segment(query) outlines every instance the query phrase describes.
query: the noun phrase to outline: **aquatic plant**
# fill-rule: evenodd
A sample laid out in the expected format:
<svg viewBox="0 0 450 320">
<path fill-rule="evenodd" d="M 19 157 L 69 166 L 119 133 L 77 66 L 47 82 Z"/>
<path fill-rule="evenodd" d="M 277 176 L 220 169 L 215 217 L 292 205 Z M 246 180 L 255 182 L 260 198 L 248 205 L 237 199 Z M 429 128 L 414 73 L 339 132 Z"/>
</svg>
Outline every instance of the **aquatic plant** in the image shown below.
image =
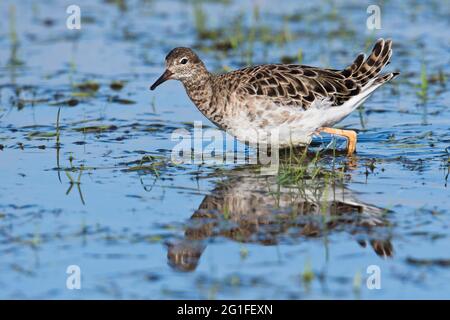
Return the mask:
<svg viewBox="0 0 450 320">
<path fill-rule="evenodd" d="M 202 7 L 200 3 L 201 2 L 195 1 L 193 5 L 194 20 L 195 28 L 197 33 L 197 37 L 202 40 L 208 39 L 211 40 L 217 40 L 221 34 L 219 30 L 215 29 L 212 29 L 208 28 L 207 23 L 207 16 Z"/>
<path fill-rule="evenodd" d="M 124 171 L 131 172 L 135 171 L 140 172 L 147 172 L 151 173 L 157 177 L 161 176 L 161 170 L 169 165 L 169 160 L 161 156 L 144 155 L 140 160 L 130 162 L 126 163 L 127 167 Z"/>
<path fill-rule="evenodd" d="M 355 295 L 358 298 L 360 296 L 362 281 L 362 275 L 360 270 L 357 270 L 354 275 L 352 285 L 353 291 Z"/>
<path fill-rule="evenodd" d="M 249 251 L 247 247 L 243 245 L 241 245 L 240 248 L 240 255 L 241 259 L 246 259 L 248 256 L 249 255 Z"/>
<path fill-rule="evenodd" d="M 312 267 L 311 262 L 308 258 L 305 262 L 304 268 L 302 273 L 301 276 L 302 281 L 308 290 L 311 283 L 314 279 L 315 276 Z"/>
<path fill-rule="evenodd" d="M 58 172 L 58 178 L 61 183 L 60 170 L 60 150 L 61 146 L 60 141 L 60 114 L 61 108 L 58 108 L 57 116 L 56 121 L 56 165 L 57 166 L 56 168 Z"/>
<path fill-rule="evenodd" d="M 288 55 L 284 55 L 280 58 L 280 62 L 286 64 L 291 64 L 296 63 L 300 65 L 302 64 L 303 60 L 303 52 L 301 48 L 299 49 L 298 50 L 297 55 L 292 56 Z"/>
<path fill-rule="evenodd" d="M 120 91 L 124 86 L 124 82 L 116 80 L 115 80 L 110 83 L 110 88 L 115 91 Z"/>
<path fill-rule="evenodd" d="M 420 79 L 419 91 L 417 93 L 419 97 L 423 100 L 427 100 L 428 88 L 427 68 L 427 66 L 425 62 L 422 62 L 421 68 Z"/>
<path fill-rule="evenodd" d="M 299 48 L 297 54 L 297 62 L 300 66 L 303 62 L 303 52 L 302 48 Z"/>
<path fill-rule="evenodd" d="M 69 169 L 64 170 L 64 171 L 66 175 L 69 180 L 69 187 L 66 192 L 66 195 L 69 195 L 74 185 L 77 187 L 78 193 L 81 201 L 84 206 L 86 204 L 85 203 L 83 195 L 81 189 L 81 177 L 84 169 L 84 165 L 82 164 L 78 167 L 80 168 L 75 168 L 73 167 Z M 74 180 L 70 173 L 70 171 L 77 171 L 77 169 L 79 174 L 78 175 L 77 180 Z"/>
<path fill-rule="evenodd" d="M 87 81 L 80 83 L 78 83 L 74 84 L 74 88 L 75 88 L 88 95 L 91 95 L 99 90 L 100 86 L 101 85 L 97 82 L 92 80 L 87 80 Z M 76 95 L 78 93 L 72 93 L 72 95 Z"/>
<path fill-rule="evenodd" d="M 9 29 L 10 51 L 10 56 L 8 62 L 8 66 L 14 68 L 14 67 L 22 65 L 23 63 L 18 57 L 18 49 L 20 45 L 17 34 L 16 25 L 16 9 L 14 5 L 9 6 Z"/>
</svg>

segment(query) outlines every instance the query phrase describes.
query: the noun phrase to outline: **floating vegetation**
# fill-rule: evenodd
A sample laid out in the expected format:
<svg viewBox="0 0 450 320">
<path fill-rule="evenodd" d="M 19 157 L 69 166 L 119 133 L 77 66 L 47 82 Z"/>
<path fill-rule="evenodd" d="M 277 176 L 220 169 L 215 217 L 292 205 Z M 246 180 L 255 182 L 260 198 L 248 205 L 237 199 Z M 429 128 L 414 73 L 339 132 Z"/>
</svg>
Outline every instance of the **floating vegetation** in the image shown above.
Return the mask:
<svg viewBox="0 0 450 320">
<path fill-rule="evenodd" d="M 439 83 L 441 86 L 445 86 L 445 85 L 447 81 L 447 77 L 443 69 L 441 69 L 435 74 L 433 74 L 428 77 L 428 83 L 435 84 L 435 83 Z"/>
<path fill-rule="evenodd" d="M 86 81 L 86 82 L 75 84 L 74 87 L 79 90 L 85 92 L 95 92 L 99 90 L 100 86 L 100 84 L 94 81 Z"/>
<path fill-rule="evenodd" d="M 88 98 L 93 96 L 95 92 L 96 91 L 81 91 L 79 92 L 73 92 L 70 94 L 74 97 L 79 98 Z"/>
<path fill-rule="evenodd" d="M 108 101 L 111 102 L 121 104 L 128 105 L 137 103 L 136 102 L 136 101 L 128 99 L 117 97 L 119 96 L 115 96 L 108 98 Z"/>
<path fill-rule="evenodd" d="M 145 155 L 139 160 L 129 162 L 124 164 L 130 167 L 123 170 L 130 172 L 136 171 L 149 172 L 155 174 L 153 175 L 160 176 L 160 171 L 168 166 L 168 161 L 162 157 L 153 156 L 149 155 Z"/>
<path fill-rule="evenodd" d="M 27 134 L 28 139 L 29 138 L 44 138 L 49 139 L 54 137 L 57 136 L 57 133 L 53 132 L 46 132 L 34 131 Z"/>
<path fill-rule="evenodd" d="M 69 98 L 69 99 L 57 101 L 55 102 L 50 102 L 49 105 L 54 106 L 68 106 L 73 107 L 78 105 L 80 101 L 78 99 L 74 98 Z"/>
<path fill-rule="evenodd" d="M 98 133 L 109 132 L 114 131 L 118 129 L 118 127 L 114 125 L 100 125 L 96 126 L 88 126 L 76 128 L 72 129 L 75 131 L 85 133 Z"/>
<path fill-rule="evenodd" d="M 416 266 L 429 266 L 434 267 L 432 266 L 441 267 L 450 267 L 450 259 L 438 259 L 440 258 L 434 259 L 422 259 L 410 257 L 409 256 L 406 260 L 407 263 Z"/>
<path fill-rule="evenodd" d="M 110 85 L 110 87 L 112 90 L 119 91 L 122 89 L 123 89 L 124 85 L 125 85 L 124 82 L 120 81 L 112 81 Z"/>
</svg>

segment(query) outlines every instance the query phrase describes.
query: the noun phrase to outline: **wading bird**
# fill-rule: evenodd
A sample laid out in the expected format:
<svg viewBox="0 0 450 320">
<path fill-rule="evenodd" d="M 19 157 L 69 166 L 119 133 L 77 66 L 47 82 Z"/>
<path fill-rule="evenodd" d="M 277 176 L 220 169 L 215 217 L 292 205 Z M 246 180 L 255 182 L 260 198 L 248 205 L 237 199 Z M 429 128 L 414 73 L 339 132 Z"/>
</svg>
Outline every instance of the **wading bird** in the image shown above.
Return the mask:
<svg viewBox="0 0 450 320">
<path fill-rule="evenodd" d="M 275 144 L 281 148 L 309 144 L 314 134 L 324 132 L 346 137 L 348 154 L 353 154 L 356 149 L 357 136 L 355 131 L 338 129 L 332 127 L 342 120 L 365 101 L 378 87 L 395 77 L 398 73 L 379 74 L 389 62 L 392 54 L 392 41 L 379 38 L 367 60 L 363 53 L 359 54 L 351 65 L 342 70 L 329 69 L 293 64 L 268 64 L 249 67 L 219 75 L 211 74 L 194 51 L 190 48 L 178 47 L 170 51 L 165 60 L 166 70 L 149 89 L 153 90 L 164 81 L 171 79 L 182 81 L 189 97 L 197 107 L 209 120 L 241 141 L 253 145 L 264 144 L 268 145 Z"/>
</svg>

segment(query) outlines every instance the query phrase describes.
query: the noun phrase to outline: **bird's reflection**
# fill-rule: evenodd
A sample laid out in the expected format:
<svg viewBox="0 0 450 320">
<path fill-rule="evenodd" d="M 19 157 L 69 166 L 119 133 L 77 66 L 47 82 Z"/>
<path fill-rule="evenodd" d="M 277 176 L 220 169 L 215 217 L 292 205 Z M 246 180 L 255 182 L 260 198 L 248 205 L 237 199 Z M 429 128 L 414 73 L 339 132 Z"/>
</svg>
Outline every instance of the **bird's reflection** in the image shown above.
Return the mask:
<svg viewBox="0 0 450 320">
<path fill-rule="evenodd" d="M 346 231 L 354 235 L 359 244 L 365 248 L 368 242 L 378 256 L 389 257 L 394 253 L 389 237 L 373 231 L 387 226 L 388 222 L 384 218 L 386 210 L 360 202 L 351 190 L 347 189 L 342 179 L 315 178 L 303 179 L 301 184 L 286 186 L 280 184 L 280 176 L 264 176 L 251 169 L 237 169 L 227 173 L 225 180 L 218 182 L 214 190 L 206 196 L 187 224 L 183 238 L 168 243 L 168 262 L 173 268 L 180 271 L 194 271 L 209 240 L 215 237 L 224 237 L 240 242 L 250 242 L 265 245 L 273 245 L 281 241 L 286 242 L 304 237 L 320 237 L 329 232 Z"/>
</svg>

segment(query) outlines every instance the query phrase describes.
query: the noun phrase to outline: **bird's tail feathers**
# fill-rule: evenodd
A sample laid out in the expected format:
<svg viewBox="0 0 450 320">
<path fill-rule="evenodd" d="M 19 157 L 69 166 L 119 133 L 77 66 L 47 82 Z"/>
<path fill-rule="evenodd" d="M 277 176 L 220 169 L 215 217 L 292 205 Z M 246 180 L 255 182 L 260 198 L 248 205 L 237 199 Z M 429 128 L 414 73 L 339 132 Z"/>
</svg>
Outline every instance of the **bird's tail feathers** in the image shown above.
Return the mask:
<svg viewBox="0 0 450 320">
<path fill-rule="evenodd" d="M 359 83 L 363 89 L 365 86 L 367 89 L 369 82 L 371 85 L 380 85 L 390 80 L 399 73 L 390 73 L 379 76 L 382 69 L 389 64 L 392 53 L 392 39 L 385 40 L 380 38 L 375 44 L 369 57 L 366 59 L 363 53 L 359 54 L 350 66 L 341 71 L 341 74 Z"/>
</svg>

